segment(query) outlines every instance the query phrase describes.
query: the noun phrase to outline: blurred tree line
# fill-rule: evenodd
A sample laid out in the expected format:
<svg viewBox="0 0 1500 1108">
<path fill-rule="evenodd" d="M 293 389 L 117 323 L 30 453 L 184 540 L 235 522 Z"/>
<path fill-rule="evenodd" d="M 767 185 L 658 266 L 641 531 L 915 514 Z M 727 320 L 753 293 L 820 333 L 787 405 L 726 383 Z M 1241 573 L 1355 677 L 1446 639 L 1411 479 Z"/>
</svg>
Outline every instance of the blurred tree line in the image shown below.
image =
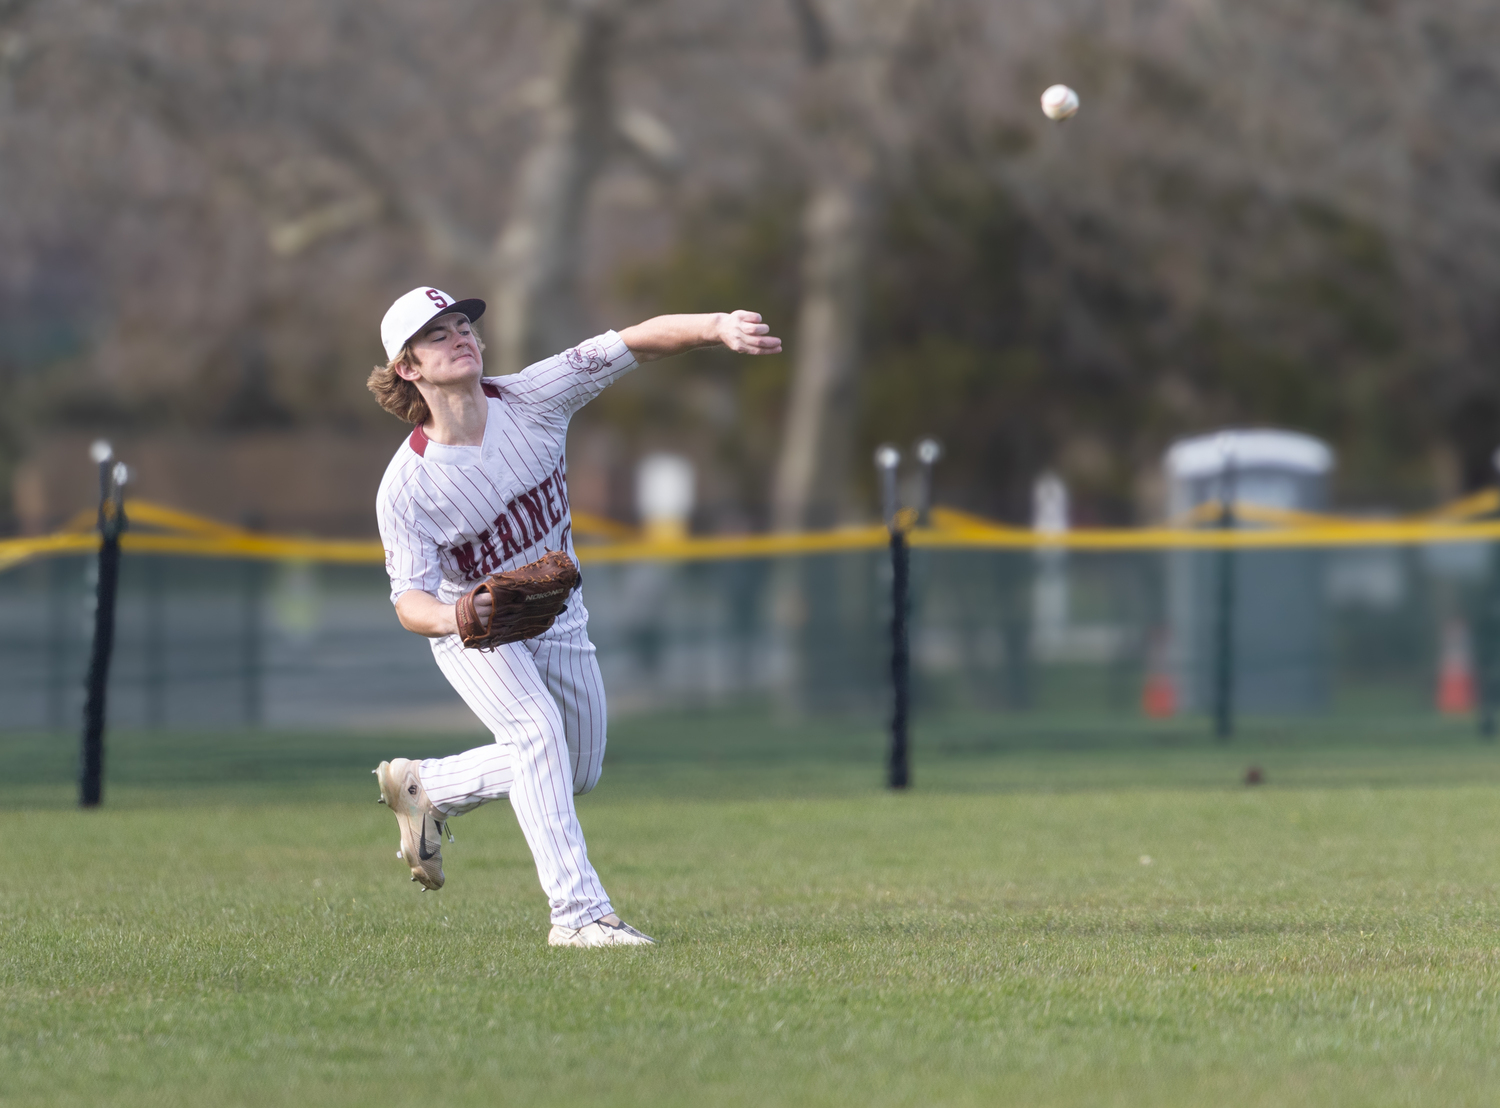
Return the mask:
<svg viewBox="0 0 1500 1108">
<path fill-rule="evenodd" d="M 749 362 L 702 353 L 631 377 L 581 415 L 574 440 L 599 440 L 619 470 L 645 449 L 683 449 L 702 464 L 708 527 L 794 527 L 868 515 L 870 448 L 934 433 L 948 445 L 938 492 L 947 503 L 1024 520 L 1033 477 L 1050 467 L 1068 478 L 1083 518 L 1126 522 L 1151 513 L 1160 453 L 1173 437 L 1235 423 L 1284 425 L 1326 436 L 1340 452 L 1340 499 L 1349 506 L 1409 506 L 1486 481 L 1500 433 L 1500 10 L 1476 0 L 1227 3 L 1223 0 L 544 0 L 232 4 L 223 0 L 2 0 L 0 10 L 0 368 L 9 401 L 0 412 L 5 475 L 54 428 L 252 434 L 279 428 L 397 439 L 400 430 L 362 392 L 382 310 L 418 281 L 488 298 L 489 364 L 507 373 L 596 329 L 651 312 L 756 307 L 789 342 L 786 357 Z M 1084 110 L 1064 126 L 1046 122 L 1035 99 L 1054 80 L 1079 89 Z"/>
</svg>

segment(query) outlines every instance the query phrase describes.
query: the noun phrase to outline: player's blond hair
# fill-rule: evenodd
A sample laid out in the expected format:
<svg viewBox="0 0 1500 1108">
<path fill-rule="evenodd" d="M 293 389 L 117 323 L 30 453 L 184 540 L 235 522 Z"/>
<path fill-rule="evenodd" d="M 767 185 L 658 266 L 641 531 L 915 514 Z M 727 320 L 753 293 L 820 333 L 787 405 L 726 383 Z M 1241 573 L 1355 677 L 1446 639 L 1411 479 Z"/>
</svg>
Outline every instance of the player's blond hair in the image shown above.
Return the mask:
<svg viewBox="0 0 1500 1108">
<path fill-rule="evenodd" d="M 399 375 L 398 368 L 416 365 L 415 356 L 409 341 L 397 356 L 385 365 L 374 367 L 367 380 L 367 386 L 383 409 L 400 419 L 411 424 L 424 424 L 430 416 L 430 410 L 415 383 Z M 471 322 L 471 331 L 480 352 L 486 349 L 477 329 Z"/>
</svg>

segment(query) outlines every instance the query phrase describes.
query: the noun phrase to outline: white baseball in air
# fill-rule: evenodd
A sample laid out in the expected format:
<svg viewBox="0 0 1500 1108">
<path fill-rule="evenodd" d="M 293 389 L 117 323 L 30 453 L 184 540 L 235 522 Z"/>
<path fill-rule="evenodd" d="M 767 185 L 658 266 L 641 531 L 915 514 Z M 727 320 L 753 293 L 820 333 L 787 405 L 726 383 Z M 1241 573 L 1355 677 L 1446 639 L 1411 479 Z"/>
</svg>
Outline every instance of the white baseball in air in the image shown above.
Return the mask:
<svg viewBox="0 0 1500 1108">
<path fill-rule="evenodd" d="M 1067 85 L 1057 84 L 1046 89 L 1041 96 L 1041 105 L 1044 113 L 1050 120 L 1059 121 L 1070 118 L 1079 110 L 1080 102 L 1077 93 Z"/>
</svg>

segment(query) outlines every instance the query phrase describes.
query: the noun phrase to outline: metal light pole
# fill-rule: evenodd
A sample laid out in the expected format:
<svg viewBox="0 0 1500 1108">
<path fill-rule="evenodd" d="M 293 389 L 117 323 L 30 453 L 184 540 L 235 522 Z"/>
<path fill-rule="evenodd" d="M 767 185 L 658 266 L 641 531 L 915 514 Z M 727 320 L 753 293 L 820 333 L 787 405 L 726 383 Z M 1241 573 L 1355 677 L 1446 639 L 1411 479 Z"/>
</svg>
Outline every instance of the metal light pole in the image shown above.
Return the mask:
<svg viewBox="0 0 1500 1108">
<path fill-rule="evenodd" d="M 98 527 L 101 538 L 93 640 L 87 679 L 80 763 L 80 806 L 97 807 L 102 799 L 103 742 L 106 717 L 106 696 L 114 633 L 114 622 L 120 559 L 120 536 L 127 524 L 123 507 L 124 487 L 128 479 L 128 468 L 122 463 L 111 464 L 113 452 L 109 442 L 98 440 L 90 447 L 90 456 L 98 465 L 100 488 Z"/>
<path fill-rule="evenodd" d="M 910 686 L 909 643 L 907 620 L 909 604 L 909 553 L 904 526 L 900 517 L 897 488 L 897 472 L 901 457 L 899 450 L 887 443 L 876 450 L 874 459 L 881 481 L 883 516 L 889 531 L 892 573 L 891 671 L 893 691 L 893 707 L 888 765 L 888 785 L 893 789 L 906 789 L 910 782 L 908 742 Z"/>
</svg>

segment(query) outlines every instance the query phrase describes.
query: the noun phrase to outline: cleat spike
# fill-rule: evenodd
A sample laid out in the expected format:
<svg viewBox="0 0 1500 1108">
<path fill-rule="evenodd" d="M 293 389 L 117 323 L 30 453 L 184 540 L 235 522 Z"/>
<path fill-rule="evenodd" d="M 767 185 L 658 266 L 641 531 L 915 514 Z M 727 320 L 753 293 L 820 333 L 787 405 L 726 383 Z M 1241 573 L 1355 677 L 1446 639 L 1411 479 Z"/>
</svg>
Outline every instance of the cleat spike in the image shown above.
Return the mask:
<svg viewBox="0 0 1500 1108">
<path fill-rule="evenodd" d="M 396 857 L 399 859 L 403 859 L 404 855 L 402 850 L 398 850 L 396 853 Z"/>
<path fill-rule="evenodd" d="M 383 794 L 376 798 L 377 803 L 384 805 L 386 802 Z"/>
</svg>

